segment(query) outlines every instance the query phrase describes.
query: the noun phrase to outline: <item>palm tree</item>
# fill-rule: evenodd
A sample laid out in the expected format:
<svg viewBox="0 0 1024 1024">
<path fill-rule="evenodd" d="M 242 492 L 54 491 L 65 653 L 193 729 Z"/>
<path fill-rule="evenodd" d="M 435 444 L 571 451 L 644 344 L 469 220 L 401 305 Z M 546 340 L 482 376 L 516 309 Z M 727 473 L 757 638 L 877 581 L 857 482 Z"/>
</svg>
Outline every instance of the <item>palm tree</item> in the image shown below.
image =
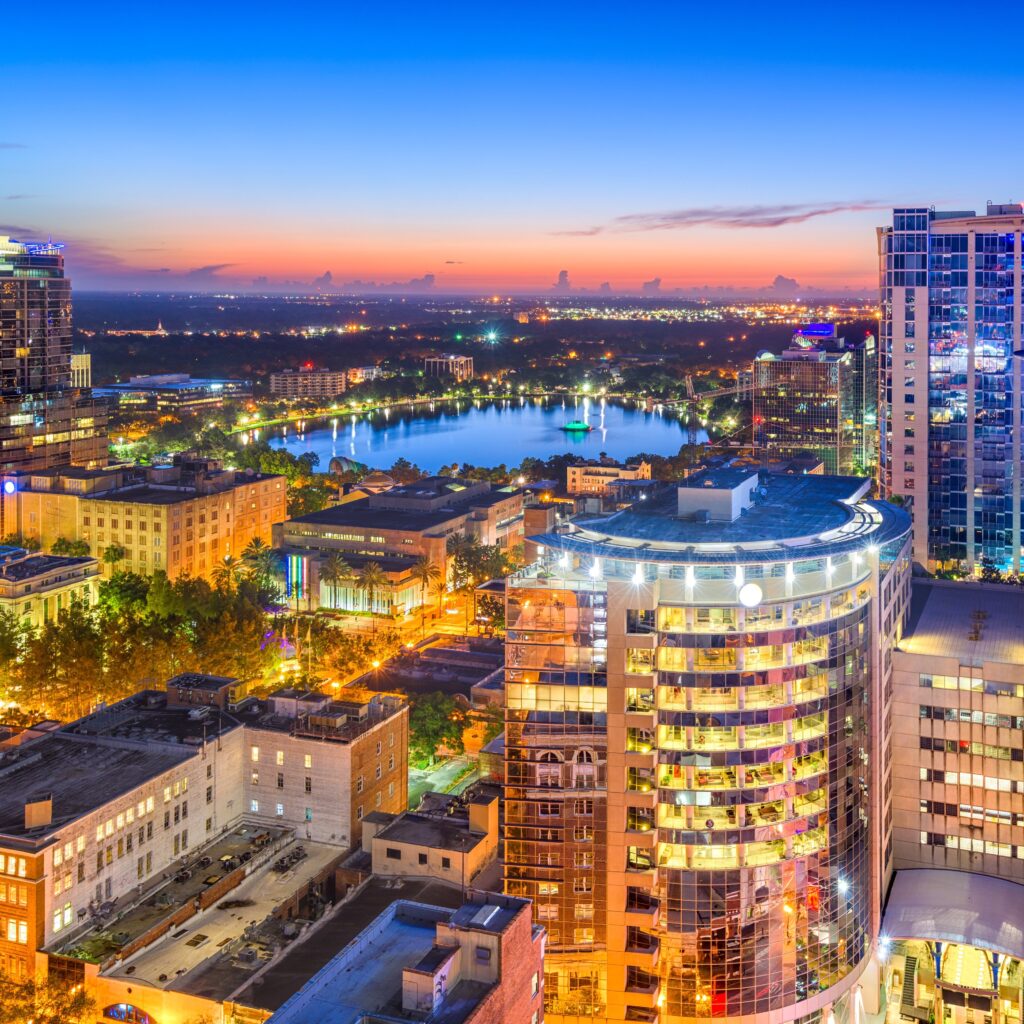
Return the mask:
<svg viewBox="0 0 1024 1024">
<path fill-rule="evenodd" d="M 374 600 L 378 592 L 388 584 L 388 578 L 380 564 L 374 561 L 367 561 L 357 576 L 357 586 L 366 593 L 368 606 L 371 617 L 372 631 L 375 632 L 375 625 Z"/>
<path fill-rule="evenodd" d="M 213 570 L 213 581 L 216 587 L 229 593 L 236 589 L 240 578 L 241 568 L 240 562 L 228 554 Z"/>
<path fill-rule="evenodd" d="M 261 588 L 267 587 L 277 565 L 277 552 L 260 537 L 253 537 L 242 551 L 241 560 L 246 570 L 257 582 Z"/>
<path fill-rule="evenodd" d="M 113 570 L 118 563 L 124 560 L 128 554 L 127 550 L 124 546 L 115 543 L 110 545 L 104 549 L 102 556 L 102 561 L 111 566 Z"/>
<path fill-rule="evenodd" d="M 355 574 L 341 554 L 337 552 L 331 552 L 320 566 L 319 575 L 321 581 L 328 584 L 331 596 L 332 607 L 337 608 L 338 604 L 337 595 L 337 588 L 340 583 L 352 580 Z"/>
<path fill-rule="evenodd" d="M 421 639 L 425 634 L 425 620 L 427 597 L 428 590 L 442 579 L 442 573 L 439 567 L 424 557 L 413 565 L 410 570 L 410 577 L 419 584 L 421 600 Z"/>
</svg>

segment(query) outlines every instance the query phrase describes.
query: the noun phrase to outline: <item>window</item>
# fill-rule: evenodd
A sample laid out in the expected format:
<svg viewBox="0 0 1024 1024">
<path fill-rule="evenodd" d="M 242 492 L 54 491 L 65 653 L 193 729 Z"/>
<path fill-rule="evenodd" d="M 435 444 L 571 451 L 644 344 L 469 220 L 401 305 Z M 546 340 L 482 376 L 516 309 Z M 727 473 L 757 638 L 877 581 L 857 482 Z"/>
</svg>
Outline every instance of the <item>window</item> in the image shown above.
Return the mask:
<svg viewBox="0 0 1024 1024">
<path fill-rule="evenodd" d="M 307 793 L 311 793 L 312 789 L 312 780 L 310 776 L 306 776 L 304 779 L 304 791 Z"/>
<path fill-rule="evenodd" d="M 418 853 L 418 863 L 421 865 L 426 865 L 428 862 L 428 855 L 424 853 Z"/>
<path fill-rule="evenodd" d="M 312 765 L 312 756 L 309 754 L 304 754 L 304 768 L 311 769 Z"/>
<path fill-rule="evenodd" d="M 257 745 L 252 745 L 250 753 L 251 761 L 255 763 L 259 761 L 260 757 L 260 749 Z"/>
<path fill-rule="evenodd" d="M 212 802 L 213 798 L 213 787 L 209 786 L 206 790 L 206 803 L 208 804 Z"/>
<path fill-rule="evenodd" d="M 401 860 L 401 850 L 394 848 L 386 848 L 385 854 L 388 859 L 397 860 Z"/>
<path fill-rule="evenodd" d="M 276 753 L 276 766 L 284 766 L 284 752 L 279 749 Z"/>
<path fill-rule="evenodd" d="M 491 962 L 492 952 L 489 947 L 477 945 L 475 949 L 475 958 L 477 963 L 484 964 L 488 964 Z"/>
<path fill-rule="evenodd" d="M 276 803 L 276 817 L 284 817 L 284 805 L 281 803 Z"/>
<path fill-rule="evenodd" d="M 531 996 L 536 996 L 539 991 L 539 974 L 535 971 L 531 978 Z"/>
<path fill-rule="evenodd" d="M 357 820 L 361 820 L 363 816 L 363 806 L 358 804 L 357 809 Z"/>
<path fill-rule="evenodd" d="M 364 780 L 362 775 L 357 777 L 356 790 L 357 793 L 362 793 L 364 784 Z"/>
<path fill-rule="evenodd" d="M 277 788 L 282 790 L 285 786 L 285 778 L 284 773 L 278 771 L 277 776 Z"/>
<path fill-rule="evenodd" d="M 259 813 L 259 803 L 257 799 L 252 799 L 250 803 L 250 811 L 253 813 Z"/>
<path fill-rule="evenodd" d="M 254 768 L 251 771 L 251 785 L 259 785 L 259 773 L 258 769 Z"/>
<path fill-rule="evenodd" d="M 449 870 L 451 867 L 451 859 L 448 857 L 442 857 L 441 863 L 443 870 Z"/>
</svg>

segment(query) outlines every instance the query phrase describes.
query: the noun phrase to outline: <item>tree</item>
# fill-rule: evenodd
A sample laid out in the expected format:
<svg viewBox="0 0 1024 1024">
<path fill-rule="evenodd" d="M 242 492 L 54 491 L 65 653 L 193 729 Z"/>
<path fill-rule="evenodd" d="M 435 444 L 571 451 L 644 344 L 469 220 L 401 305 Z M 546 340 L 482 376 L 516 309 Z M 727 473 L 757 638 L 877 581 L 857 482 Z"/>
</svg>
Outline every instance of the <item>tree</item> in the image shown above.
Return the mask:
<svg viewBox="0 0 1024 1024">
<path fill-rule="evenodd" d="M 42 545 L 40 541 L 37 537 L 16 532 L 13 532 L 3 537 L 2 542 L 3 546 L 11 546 L 25 549 L 32 552 L 41 550 Z"/>
<path fill-rule="evenodd" d="M 140 575 L 131 572 L 115 571 L 109 579 L 101 581 L 99 587 L 99 602 L 101 606 L 115 614 L 138 613 L 146 606 L 149 589 L 149 581 Z"/>
<path fill-rule="evenodd" d="M 51 554 L 60 556 L 77 557 L 88 557 L 91 553 L 89 542 L 82 540 L 70 540 L 64 537 L 60 537 L 55 540 L 51 546 Z"/>
<path fill-rule="evenodd" d="M 463 733 L 467 718 L 465 709 L 454 698 L 439 691 L 416 696 L 411 699 L 409 751 L 415 761 L 432 763 L 439 747 L 443 745 L 455 754 L 464 752 Z"/>
<path fill-rule="evenodd" d="M 327 583 L 331 597 L 331 604 L 333 608 L 338 608 L 338 598 L 337 591 L 339 584 L 353 579 L 355 574 L 342 555 L 338 552 L 331 552 L 320 566 L 320 578 L 322 582 Z"/>
<path fill-rule="evenodd" d="M 279 557 L 278 552 L 259 537 L 253 537 L 243 550 L 241 558 L 245 571 L 256 583 L 259 589 L 266 592 L 270 592 L 276 589 L 274 579 L 279 563 Z"/>
<path fill-rule="evenodd" d="M 40 982 L 30 981 L 19 983 L 0 973 L 0 1024 L 21 1024 L 27 1020 L 35 1024 L 82 1024 L 92 1017 L 96 1004 L 82 985 L 67 987 L 50 978 Z"/>
<path fill-rule="evenodd" d="M 228 554 L 213 570 L 212 574 L 214 583 L 217 588 L 231 594 L 237 590 L 242 571 L 242 567 L 238 560 Z"/>
<path fill-rule="evenodd" d="M 388 585 L 388 578 L 378 562 L 372 560 L 365 563 L 357 575 L 357 585 L 367 596 L 367 601 L 372 623 L 372 628 L 375 632 L 376 622 L 374 608 L 375 597 L 382 589 Z"/>
<path fill-rule="evenodd" d="M 425 633 L 425 619 L 428 590 L 437 584 L 443 577 L 441 569 L 424 557 L 416 562 L 410 570 L 410 577 L 419 584 L 421 600 L 421 638 Z"/>
<path fill-rule="evenodd" d="M 115 543 L 108 546 L 103 550 L 102 557 L 102 562 L 113 567 L 127 558 L 128 551 L 124 546 Z"/>
</svg>

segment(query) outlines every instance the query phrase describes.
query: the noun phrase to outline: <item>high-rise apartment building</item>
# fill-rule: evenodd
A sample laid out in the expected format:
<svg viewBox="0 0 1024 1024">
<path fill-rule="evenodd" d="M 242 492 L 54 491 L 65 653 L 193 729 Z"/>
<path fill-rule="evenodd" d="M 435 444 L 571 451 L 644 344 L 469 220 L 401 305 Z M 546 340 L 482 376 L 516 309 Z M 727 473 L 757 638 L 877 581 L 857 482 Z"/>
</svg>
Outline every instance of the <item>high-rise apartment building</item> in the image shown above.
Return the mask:
<svg viewBox="0 0 1024 1024">
<path fill-rule="evenodd" d="M 106 405 L 93 399 L 88 388 L 74 386 L 72 371 L 71 282 L 64 276 L 63 247 L 58 243 L 22 243 L 0 235 L 0 470 L 41 469 L 61 465 L 101 466 L 107 464 Z"/>
<path fill-rule="evenodd" d="M 942 212 L 924 207 L 894 209 L 892 223 L 878 230 L 881 298 L 880 485 L 884 495 L 904 501 L 914 521 L 914 559 L 923 565 L 974 568 L 989 562 L 1001 569 L 1020 570 L 1022 540 L 1021 471 L 1021 368 L 1016 354 L 1022 349 L 1021 331 L 1023 206 L 990 204 L 982 217 L 971 211 Z"/>
<path fill-rule="evenodd" d="M 877 348 L 873 335 L 853 342 L 838 336 L 834 324 L 812 324 L 795 332 L 791 346 L 779 355 L 763 352 L 753 363 L 753 405 L 754 445 L 771 461 L 784 461 L 808 451 L 822 459 L 827 473 L 869 473 L 875 462 L 877 415 Z"/>
<path fill-rule="evenodd" d="M 888 728 L 893 648 L 902 633 L 910 592 L 910 521 L 894 505 L 865 499 L 870 481 L 846 477 L 777 476 L 725 469 L 696 475 L 612 516 L 577 520 L 534 539 L 540 558 L 508 581 L 506 668 L 506 890 L 535 900 L 535 918 L 549 930 L 544 982 L 548 1021 L 677 1021 L 719 1017 L 765 1022 L 851 1020 L 877 1005 L 876 947 L 882 900 L 892 868 L 892 787 Z"/>
</svg>

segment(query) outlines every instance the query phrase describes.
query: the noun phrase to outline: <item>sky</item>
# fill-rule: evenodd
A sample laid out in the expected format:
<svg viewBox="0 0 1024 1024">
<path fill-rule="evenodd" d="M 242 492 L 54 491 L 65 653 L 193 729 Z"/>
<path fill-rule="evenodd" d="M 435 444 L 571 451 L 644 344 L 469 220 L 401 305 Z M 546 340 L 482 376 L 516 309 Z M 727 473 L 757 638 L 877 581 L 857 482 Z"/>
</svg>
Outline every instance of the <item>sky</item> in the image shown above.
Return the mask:
<svg viewBox="0 0 1024 1024">
<path fill-rule="evenodd" d="M 485 293 L 549 292 L 563 269 L 573 290 L 628 292 L 722 289 L 819 292 L 872 291 L 877 282 L 874 230 L 897 204 L 973 209 L 1022 198 L 1024 67 L 1014 32 L 999 32 L 997 7 L 979 8 L 976 23 L 950 4 L 704 3 L 392 4 L 344 3 L 70 4 L 56 0 L 44 19 L 27 3 L 4 12 L 4 101 L 0 106 L 0 235 L 63 239 L 76 288 L 227 290 L 290 287 Z"/>
</svg>

